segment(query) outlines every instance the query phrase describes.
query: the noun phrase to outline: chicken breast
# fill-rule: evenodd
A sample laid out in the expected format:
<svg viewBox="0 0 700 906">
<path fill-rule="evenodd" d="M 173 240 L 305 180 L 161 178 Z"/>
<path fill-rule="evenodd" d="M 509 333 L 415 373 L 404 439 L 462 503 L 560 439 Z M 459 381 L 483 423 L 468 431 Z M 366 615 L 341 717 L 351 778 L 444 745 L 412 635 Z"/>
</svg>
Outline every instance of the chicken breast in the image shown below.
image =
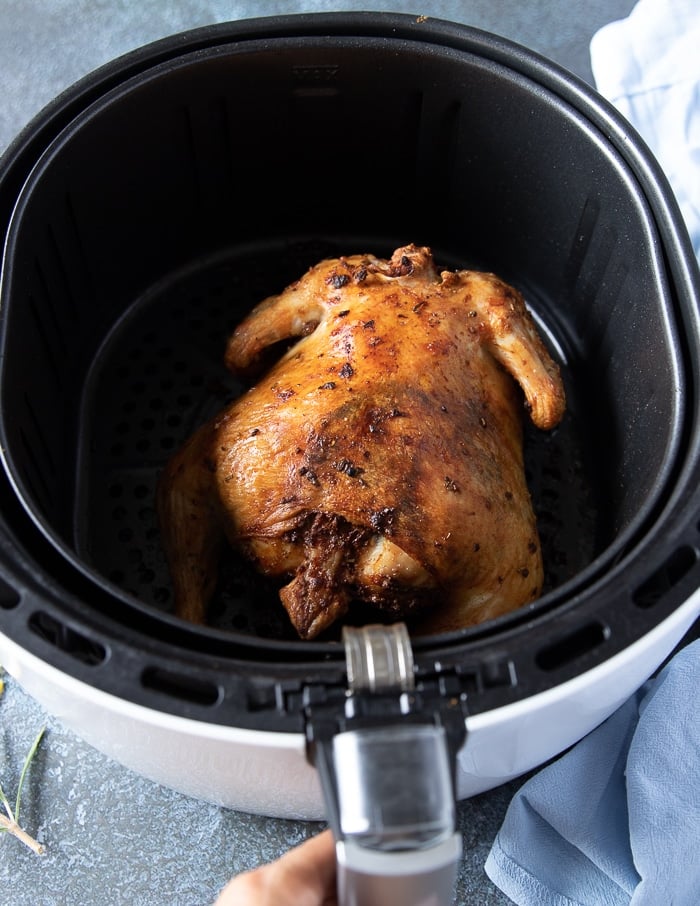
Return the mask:
<svg viewBox="0 0 700 906">
<path fill-rule="evenodd" d="M 172 575 L 177 614 L 189 620 L 205 621 L 207 604 L 215 589 L 222 544 L 227 543 L 248 557 L 264 575 L 281 577 L 280 599 L 301 639 L 314 638 L 346 613 L 354 600 L 364 601 L 401 619 L 423 610 L 422 632 L 448 631 L 495 617 L 539 597 L 543 579 L 542 556 L 523 464 L 522 413 L 525 407 L 537 427 L 551 430 L 563 416 L 565 399 L 560 373 L 545 347 L 519 293 L 492 274 L 469 271 L 436 273 L 430 249 L 411 245 L 396 250 L 389 261 L 362 254 L 321 262 L 280 294 L 261 302 L 231 335 L 226 351 L 226 365 L 240 375 L 261 369 L 269 346 L 298 337 L 250 389 L 194 434 L 166 466 L 159 485 L 158 506 L 162 536 Z"/>
</svg>

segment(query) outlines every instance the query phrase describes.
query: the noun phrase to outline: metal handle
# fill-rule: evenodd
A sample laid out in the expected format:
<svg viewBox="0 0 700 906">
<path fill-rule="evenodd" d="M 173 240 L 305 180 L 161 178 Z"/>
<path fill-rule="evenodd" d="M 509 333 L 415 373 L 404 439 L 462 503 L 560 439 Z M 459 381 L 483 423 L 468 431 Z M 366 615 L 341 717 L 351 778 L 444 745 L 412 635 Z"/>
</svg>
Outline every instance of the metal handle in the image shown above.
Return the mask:
<svg viewBox="0 0 700 906">
<path fill-rule="evenodd" d="M 462 852 L 461 835 L 454 833 L 441 843 L 428 849 L 386 853 L 367 849 L 347 840 L 337 841 L 336 848 L 338 871 L 338 906 L 448 906 L 453 902 L 457 868 Z"/>
<path fill-rule="evenodd" d="M 388 626 L 380 625 L 369 625 L 358 628 L 343 627 L 343 635 L 349 691 L 353 693 L 365 691 L 376 692 L 388 690 L 409 691 L 415 687 L 413 655 L 409 634 L 405 623 L 399 623 Z"/>
<path fill-rule="evenodd" d="M 417 683 L 409 635 L 405 624 L 344 629 L 348 686 L 342 709 L 314 705 L 307 708 L 307 734 L 310 758 L 319 770 L 329 821 L 336 839 L 339 906 L 451 906 L 461 850 L 461 836 L 457 833 L 454 782 L 456 752 L 465 737 L 465 694 L 443 695 L 440 683 Z"/>
<path fill-rule="evenodd" d="M 338 866 L 338 898 L 340 906 L 448 906 L 452 900 L 458 860 L 461 854 L 461 838 L 455 831 L 455 804 L 444 728 L 421 723 L 346 731 L 333 738 L 333 763 L 336 776 L 340 832 L 336 847 Z"/>
</svg>

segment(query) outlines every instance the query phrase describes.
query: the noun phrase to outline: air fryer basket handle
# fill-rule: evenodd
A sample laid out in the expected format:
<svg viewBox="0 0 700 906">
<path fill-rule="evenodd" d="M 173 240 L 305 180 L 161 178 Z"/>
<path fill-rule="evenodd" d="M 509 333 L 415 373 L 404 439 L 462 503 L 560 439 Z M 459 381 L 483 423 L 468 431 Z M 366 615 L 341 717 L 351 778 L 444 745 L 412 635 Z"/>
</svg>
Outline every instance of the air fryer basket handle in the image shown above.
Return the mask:
<svg viewBox="0 0 700 906">
<path fill-rule="evenodd" d="M 416 682 L 412 651 L 405 624 L 344 629 L 348 685 L 341 709 L 324 706 L 307 707 L 307 735 L 310 759 L 319 771 L 329 823 L 335 835 L 338 870 L 338 901 L 341 906 L 448 906 L 452 903 L 458 864 L 461 854 L 461 837 L 456 830 L 455 782 L 456 755 L 465 738 L 466 696 L 442 696 L 439 684 Z"/>
</svg>

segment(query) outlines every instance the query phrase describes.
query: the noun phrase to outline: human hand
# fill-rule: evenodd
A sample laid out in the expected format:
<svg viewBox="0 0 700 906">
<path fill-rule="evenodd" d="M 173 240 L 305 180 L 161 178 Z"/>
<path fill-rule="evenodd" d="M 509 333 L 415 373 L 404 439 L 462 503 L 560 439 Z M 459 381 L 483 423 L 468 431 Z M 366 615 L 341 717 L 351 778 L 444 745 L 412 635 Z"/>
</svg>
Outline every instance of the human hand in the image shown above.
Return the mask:
<svg viewBox="0 0 700 906">
<path fill-rule="evenodd" d="M 240 874 L 230 881 L 220 894 L 214 906 L 337 906 L 335 846 L 331 830 L 327 830 L 313 837 L 286 853 L 274 862 Z"/>
</svg>

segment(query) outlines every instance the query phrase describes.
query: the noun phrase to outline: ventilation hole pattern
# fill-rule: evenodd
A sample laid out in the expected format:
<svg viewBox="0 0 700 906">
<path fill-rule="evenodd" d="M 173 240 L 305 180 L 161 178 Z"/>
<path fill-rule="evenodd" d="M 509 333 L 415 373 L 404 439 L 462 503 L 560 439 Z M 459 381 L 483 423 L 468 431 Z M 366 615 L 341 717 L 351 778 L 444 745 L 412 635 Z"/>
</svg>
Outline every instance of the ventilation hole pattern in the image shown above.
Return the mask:
<svg viewBox="0 0 700 906">
<path fill-rule="evenodd" d="M 320 258 L 348 252 L 329 243 L 315 242 L 272 249 L 248 250 L 160 284 L 157 290 L 138 302 L 114 330 L 92 372 L 86 398 L 91 402 L 81 434 L 85 470 L 79 481 L 80 515 L 76 529 L 77 553 L 123 591 L 165 612 L 172 609 L 171 586 L 154 508 L 157 479 L 167 459 L 197 427 L 221 410 L 243 388 L 223 367 L 224 342 L 239 320 L 260 300 L 286 286 Z M 569 413 L 560 427 L 550 434 L 526 428 L 525 445 L 528 480 L 537 514 L 546 572 L 545 590 L 558 586 L 584 568 L 598 552 L 600 540 L 594 489 L 588 481 L 592 471 L 578 429 L 578 420 Z M 277 595 L 277 587 L 229 551 L 221 564 L 219 590 L 210 608 L 210 621 L 216 626 L 269 638 L 290 639 L 295 637 Z M 360 607 L 352 614 L 357 620 L 379 618 Z"/>
<path fill-rule="evenodd" d="M 251 306 L 289 283 L 319 258 L 340 252 L 330 247 L 301 244 L 273 254 L 279 268 L 270 271 L 270 249 L 214 263 L 160 285 L 157 291 L 135 304 L 104 345 L 85 394 L 91 402 L 81 433 L 83 461 L 89 464 L 79 479 L 80 516 L 76 530 L 76 551 L 112 583 L 139 600 L 169 613 L 173 606 L 169 573 L 160 540 L 155 503 L 157 480 L 167 460 L 195 429 L 240 394 L 243 387 L 223 366 L 224 341 Z M 277 596 L 277 586 L 256 574 L 249 565 L 230 552 L 221 564 L 220 588 L 210 607 L 210 621 L 216 626 L 269 638 L 290 639 L 295 637 Z"/>
</svg>

